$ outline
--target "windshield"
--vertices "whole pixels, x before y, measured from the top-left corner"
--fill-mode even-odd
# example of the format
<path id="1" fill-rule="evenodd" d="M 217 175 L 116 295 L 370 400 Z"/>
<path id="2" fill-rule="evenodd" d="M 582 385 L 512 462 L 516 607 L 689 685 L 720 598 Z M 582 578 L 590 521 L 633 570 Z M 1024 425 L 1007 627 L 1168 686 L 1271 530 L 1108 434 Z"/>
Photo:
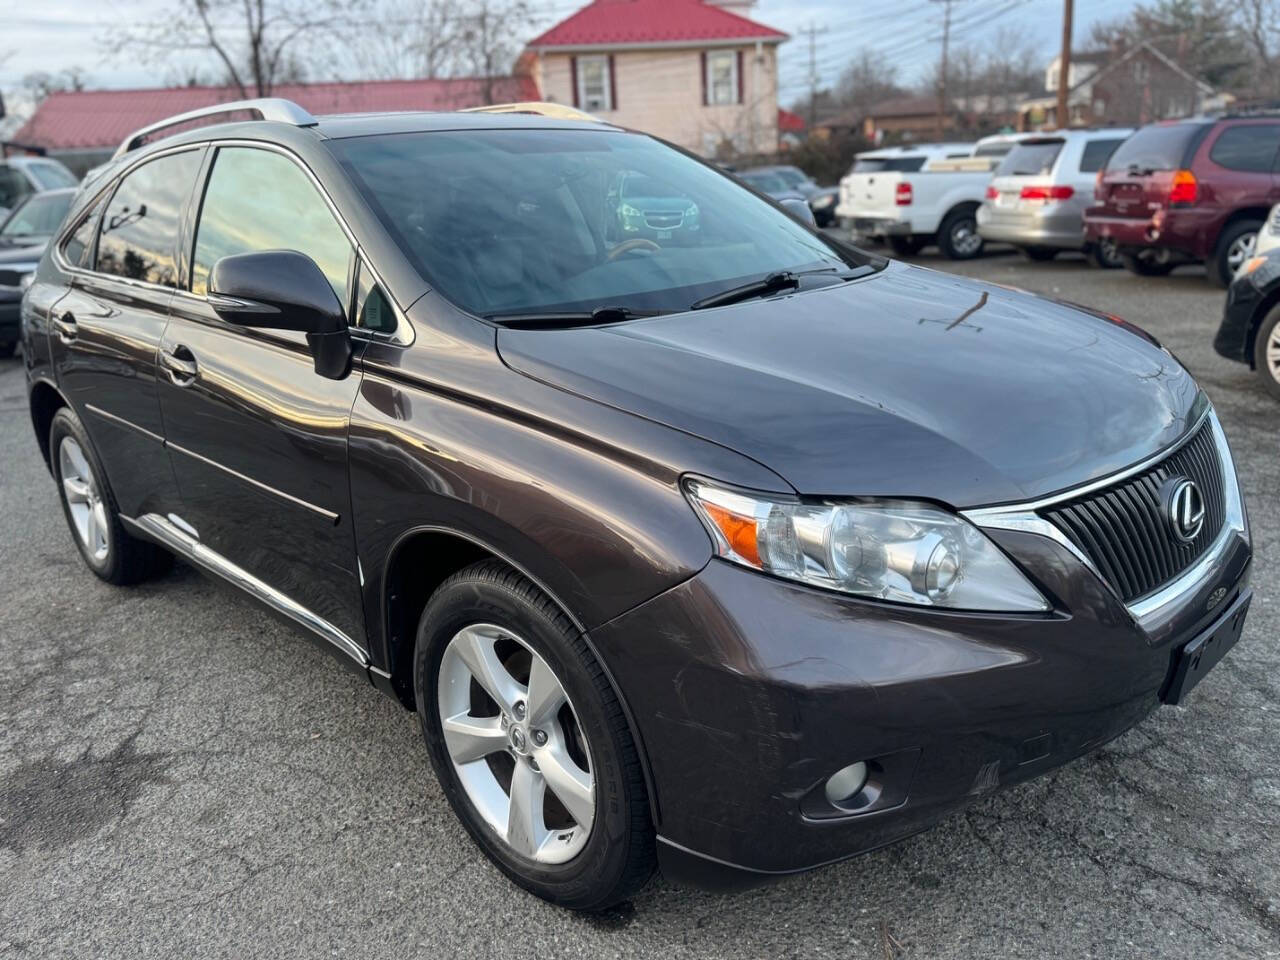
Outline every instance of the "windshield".
<path id="1" fill-rule="evenodd" d="M 1109 169 L 1125 171 L 1134 166 L 1139 170 L 1162 171 L 1176 170 L 1183 166 L 1185 156 L 1189 147 L 1199 134 L 1206 130 L 1208 125 L 1195 123 L 1155 124 L 1141 128 L 1120 145 L 1107 163 Z"/>
<path id="2" fill-rule="evenodd" d="M 28 170 L 43 189 L 54 189 L 75 186 L 78 182 L 74 175 L 60 164 L 49 162 L 28 164 Z"/>
<path id="3" fill-rule="evenodd" d="M 921 170 L 927 158 L 923 156 L 912 156 L 908 157 L 874 158 L 858 158 L 850 172 L 854 173 L 875 172 L 912 172 Z"/>
<path id="4" fill-rule="evenodd" d="M 1024 141 L 1013 147 L 1001 162 L 994 176 L 1044 175 L 1050 173 L 1064 143 L 1062 139 Z"/>
<path id="5" fill-rule="evenodd" d="M 75 194 L 67 192 L 54 194 L 35 194 L 13 211 L 0 227 L 0 236 L 11 237 L 32 236 L 48 236 L 53 234 L 61 223 Z"/>
<path id="6" fill-rule="evenodd" d="M 476 315 L 589 311 L 604 306 L 640 310 L 682 311 L 701 298 L 778 271 L 846 267 L 869 262 L 853 251 L 818 236 L 717 170 L 641 134 L 602 130 L 504 129 L 393 134 L 328 141 L 382 222 L 426 280 L 452 301 Z"/>

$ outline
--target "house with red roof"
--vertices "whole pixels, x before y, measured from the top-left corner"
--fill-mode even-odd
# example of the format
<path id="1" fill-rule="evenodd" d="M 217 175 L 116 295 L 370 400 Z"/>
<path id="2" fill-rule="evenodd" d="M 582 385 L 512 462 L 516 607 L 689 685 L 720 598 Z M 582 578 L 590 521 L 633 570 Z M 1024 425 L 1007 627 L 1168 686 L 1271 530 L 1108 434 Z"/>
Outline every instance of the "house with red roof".
<path id="1" fill-rule="evenodd" d="M 528 43 L 526 57 L 544 100 L 570 104 L 611 122 L 650 133 L 707 156 L 774 152 L 779 144 L 777 46 L 788 39 L 787 34 L 748 18 L 752 0 L 595 0 Z"/>

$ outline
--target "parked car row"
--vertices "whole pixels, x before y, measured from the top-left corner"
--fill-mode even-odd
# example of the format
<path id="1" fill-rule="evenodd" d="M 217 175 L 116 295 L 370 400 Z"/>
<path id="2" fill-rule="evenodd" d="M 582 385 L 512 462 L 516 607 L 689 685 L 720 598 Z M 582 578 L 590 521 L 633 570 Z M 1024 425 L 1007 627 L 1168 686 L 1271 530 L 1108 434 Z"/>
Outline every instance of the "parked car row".
<path id="1" fill-rule="evenodd" d="M 0 217 L 0 359 L 12 356 L 20 339 L 20 301 L 35 272 L 46 245 L 61 224 L 77 191 L 70 187 L 27 194 L 6 217 Z"/>
<path id="2" fill-rule="evenodd" d="M 1271 210 L 1263 229 L 1259 230 L 1252 254 L 1237 271 L 1229 288 L 1221 325 L 1214 342 L 1215 350 L 1224 357 L 1250 365 L 1256 372 L 1265 389 L 1280 400 L 1280 203 Z"/>

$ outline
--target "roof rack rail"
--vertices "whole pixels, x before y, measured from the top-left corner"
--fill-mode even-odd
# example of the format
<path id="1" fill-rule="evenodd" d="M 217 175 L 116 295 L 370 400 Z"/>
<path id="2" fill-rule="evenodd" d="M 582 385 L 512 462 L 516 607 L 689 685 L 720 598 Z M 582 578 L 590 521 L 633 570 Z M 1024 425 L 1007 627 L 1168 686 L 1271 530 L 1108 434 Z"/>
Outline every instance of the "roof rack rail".
<path id="1" fill-rule="evenodd" d="M 561 104 L 542 101 L 525 101 L 466 108 L 456 111 L 470 113 L 515 113 L 539 115 L 558 119 L 587 121 L 598 123 L 605 123 L 601 119 L 582 110 Z"/>
<path id="2" fill-rule="evenodd" d="M 318 122 L 310 113 L 292 101 L 281 98 L 261 98 L 220 103 L 200 108 L 164 119 L 133 132 L 122 142 L 113 155 L 113 160 L 143 145 L 147 138 L 162 130 L 195 120 L 227 113 L 249 112 L 257 115 L 257 119 L 285 123 L 300 127 L 313 126 Z"/>

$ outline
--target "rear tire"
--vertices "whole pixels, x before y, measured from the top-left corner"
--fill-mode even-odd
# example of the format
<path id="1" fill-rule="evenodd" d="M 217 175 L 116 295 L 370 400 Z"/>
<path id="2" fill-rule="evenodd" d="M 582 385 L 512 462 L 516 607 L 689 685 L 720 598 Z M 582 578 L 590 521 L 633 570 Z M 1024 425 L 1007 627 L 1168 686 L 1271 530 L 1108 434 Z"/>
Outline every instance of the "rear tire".
<path id="1" fill-rule="evenodd" d="M 1263 386 L 1275 399 L 1280 400 L 1280 306 L 1272 309 L 1264 318 L 1259 328 L 1254 345 L 1254 366 Z"/>
<path id="2" fill-rule="evenodd" d="M 918 254 L 925 244 L 925 239 L 917 236 L 891 236 L 886 238 L 887 243 L 896 257 L 909 257 Z"/>
<path id="3" fill-rule="evenodd" d="M 585 640 L 565 614 L 531 582 L 501 562 L 485 561 L 464 569 L 444 582 L 433 594 L 420 619 L 416 641 L 413 682 L 418 713 L 433 767 L 449 803 L 476 844 L 513 882 L 551 903 L 581 911 L 602 910 L 631 896 L 646 884 L 656 868 L 655 838 L 639 756 L 617 696 Z M 562 811 L 556 807 L 568 781 L 548 771 L 567 769 L 591 784 L 591 796 L 570 793 Z M 537 689 L 546 689 L 547 667 L 565 706 L 555 713 L 534 706 L 554 701 L 535 693 L 534 662 L 541 664 Z M 466 734 L 487 720 L 500 721 L 498 743 L 473 744 Z M 459 674 L 459 657 L 467 665 L 479 662 L 497 696 L 488 696 L 476 670 Z M 523 796 L 544 797 L 531 807 L 515 803 L 518 783 L 524 786 Z M 445 740 L 443 712 L 450 715 L 450 740 Z M 564 749 L 576 753 L 574 763 L 566 763 Z M 470 692 L 456 701 L 463 681 Z M 454 713 L 462 703 L 466 720 Z M 586 820 L 585 838 L 577 831 Z"/>
<path id="4" fill-rule="evenodd" d="M 1146 250 L 1136 253 L 1121 253 L 1120 258 L 1124 268 L 1135 275 L 1151 277 L 1164 276 L 1168 275 L 1177 264 L 1171 258 L 1166 251 L 1151 251 Z"/>
<path id="5" fill-rule="evenodd" d="M 1207 265 L 1209 278 L 1216 285 L 1225 289 L 1229 285 L 1237 269 L 1251 256 L 1256 243 L 1257 234 L 1263 226 L 1262 222 L 1254 220 L 1240 220 L 1230 224 L 1225 228 L 1220 236 L 1213 256 Z"/>
<path id="6" fill-rule="evenodd" d="M 1095 266 L 1102 269 L 1116 269 L 1124 265 L 1114 241 L 1107 239 L 1103 239 L 1092 245 L 1088 253 L 1088 257 Z"/>
<path id="7" fill-rule="evenodd" d="M 977 231 L 976 208 L 955 210 L 945 217 L 938 231 L 938 245 L 943 254 L 951 260 L 971 260 L 981 255 L 984 248 L 984 240 Z"/>
<path id="8" fill-rule="evenodd" d="M 69 407 L 62 407 L 53 416 L 50 429 L 49 449 L 52 468 L 64 514 L 74 541 L 87 566 L 100 578 L 115 585 L 129 585 L 151 578 L 167 570 L 172 564 L 173 556 L 154 544 L 135 537 L 126 531 L 120 520 L 118 505 L 101 464 L 78 417 Z"/>
<path id="9" fill-rule="evenodd" d="M 1033 262 L 1047 262 L 1055 259 L 1059 251 L 1057 249 L 1045 247 L 1024 247 L 1019 249 L 1024 257 Z"/>

